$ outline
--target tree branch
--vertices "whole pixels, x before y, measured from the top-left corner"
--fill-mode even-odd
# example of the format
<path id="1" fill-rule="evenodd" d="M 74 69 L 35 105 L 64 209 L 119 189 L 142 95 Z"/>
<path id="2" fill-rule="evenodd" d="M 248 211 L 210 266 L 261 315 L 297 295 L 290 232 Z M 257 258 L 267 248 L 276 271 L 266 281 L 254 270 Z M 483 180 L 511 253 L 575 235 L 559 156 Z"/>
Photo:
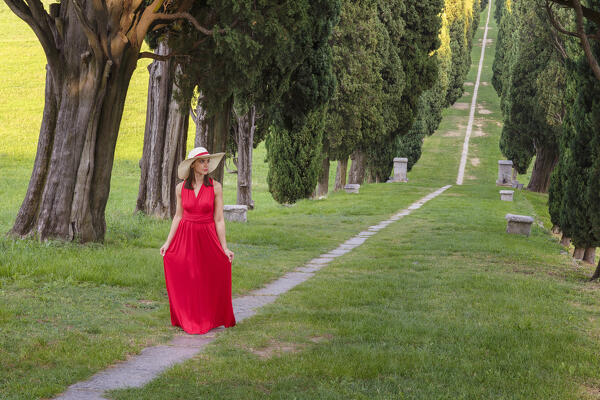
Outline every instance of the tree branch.
<path id="1" fill-rule="evenodd" d="M 58 50 L 50 24 L 50 18 L 39 1 L 40 0 L 31 0 L 33 7 L 31 7 L 22 0 L 3 0 L 15 15 L 16 15 L 29 25 L 36 35 L 45 52 L 48 64 L 52 67 L 57 67 L 59 54 Z"/>
<path id="2" fill-rule="evenodd" d="M 166 61 L 172 58 L 177 57 L 190 57 L 192 56 L 181 54 L 171 53 L 166 55 L 162 55 L 151 52 L 145 52 L 140 52 L 138 56 L 138 60 L 143 58 L 147 58 L 159 61 Z"/>
<path id="3" fill-rule="evenodd" d="M 557 21 L 554 15 L 554 13 L 550 4 L 552 2 L 554 2 L 554 0 L 546 0 L 545 5 L 548 16 L 551 23 L 554 28 L 560 33 L 574 37 L 579 38 L 579 36 L 577 33 L 568 31 Z"/>
<path id="4" fill-rule="evenodd" d="M 99 60 L 102 59 L 104 53 L 103 52 L 101 43 L 87 18 L 84 13 L 79 0 L 72 0 L 74 6 L 75 12 L 82 26 L 82 28 L 94 53 L 95 57 Z"/>
<path id="5" fill-rule="evenodd" d="M 600 13 L 592 9 L 582 6 L 580 2 L 577 0 L 578 5 L 584 17 L 592 21 L 600 26 Z M 574 4 L 573 0 L 548 0 L 557 4 L 568 8 L 575 9 L 576 5 Z"/>
<path id="6" fill-rule="evenodd" d="M 590 44 L 587 36 L 584 29 L 584 20 L 583 22 L 584 15 L 580 0 L 572 0 L 572 3 L 575 9 L 576 15 L 576 21 L 577 29 L 583 49 L 589 64 L 594 74 L 599 81 L 600 79 L 600 66 L 597 60 L 592 52 Z"/>

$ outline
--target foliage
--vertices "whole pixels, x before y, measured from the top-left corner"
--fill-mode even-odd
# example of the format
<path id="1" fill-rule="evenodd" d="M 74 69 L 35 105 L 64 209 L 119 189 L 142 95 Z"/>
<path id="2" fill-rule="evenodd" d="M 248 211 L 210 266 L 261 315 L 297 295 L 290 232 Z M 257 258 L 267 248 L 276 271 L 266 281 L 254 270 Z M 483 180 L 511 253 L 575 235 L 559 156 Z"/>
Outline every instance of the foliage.
<path id="1" fill-rule="evenodd" d="M 319 175 L 321 162 L 322 134 L 324 126 L 324 113 L 327 103 L 333 94 L 336 82 L 332 67 L 332 54 L 329 39 L 334 26 L 337 22 L 340 10 L 338 1 L 324 0 L 312 3 L 311 9 L 313 24 L 311 34 L 311 46 L 306 50 L 307 54 L 303 63 L 291 76 L 291 88 L 283 94 L 281 104 L 274 114 L 272 129 L 266 143 L 268 153 L 269 171 L 268 182 L 270 191 L 276 201 L 283 203 L 292 203 L 299 199 L 308 197 L 312 193 Z"/>
<path id="2" fill-rule="evenodd" d="M 565 45 L 553 30 L 542 7 L 532 7 L 529 2 L 513 1 L 510 8 L 502 12 L 500 36 L 495 58 L 493 84 L 501 98 L 501 104 L 504 117 L 503 131 L 500 142 L 500 148 L 505 157 L 511 160 L 518 173 L 525 174 L 533 157 L 541 148 L 552 149 L 553 154 L 557 152 L 558 142 L 564 111 L 565 59 L 557 45 L 548 45 L 555 42 L 564 49 Z"/>
<path id="3" fill-rule="evenodd" d="M 599 192 L 600 162 L 600 135 L 598 131 L 600 124 L 600 83 L 594 76 L 585 56 L 582 55 L 570 68 L 569 81 L 569 93 L 574 100 L 568 110 L 564 125 L 564 132 L 561 138 L 561 154 L 557 170 L 554 174 L 550 190 L 549 205 L 553 223 L 559 226 L 565 235 L 570 236 L 577 247 L 600 247 L 600 196 Z M 600 54 L 600 48 L 596 43 L 592 48 L 596 56 Z"/>
<path id="4" fill-rule="evenodd" d="M 419 103 L 416 119 L 408 134 L 397 137 L 395 141 L 395 151 L 397 156 L 408 158 L 408 170 L 410 171 L 421 155 L 421 148 L 424 137 L 431 135 L 436 131 L 442 118 L 442 111 L 456 100 L 463 93 L 463 84 L 471 62 L 472 37 L 475 33 L 479 22 L 479 11 L 478 0 L 474 0 L 472 7 L 468 8 L 466 0 L 445 0 L 441 30 L 439 34 L 440 46 L 435 52 L 438 65 L 438 77 L 433 87 L 422 94 Z M 458 31 L 450 32 L 450 25 L 468 27 L 460 36 Z M 473 21 L 468 23 L 470 17 Z M 457 24 L 457 20 L 463 21 Z"/>
<path id="5" fill-rule="evenodd" d="M 386 181 L 392 169 L 392 160 L 396 154 L 394 146 L 397 137 L 408 134 L 417 115 L 421 94 L 435 85 L 438 75 L 438 63 L 436 57 L 430 56 L 440 46 L 439 35 L 441 20 L 440 15 L 444 5 L 442 0 L 429 0 L 414 3 L 398 2 L 387 2 L 379 7 L 384 13 L 382 19 L 390 38 L 390 54 L 397 55 L 399 58 L 390 58 L 384 65 L 382 73 L 387 106 L 384 110 L 385 134 L 368 143 L 364 149 L 367 154 L 367 166 L 370 176 L 379 181 Z M 400 83 L 397 76 L 389 73 L 397 69 L 401 64 L 404 74 L 404 83 L 402 91 L 398 90 Z M 404 27 L 402 36 L 396 33 L 400 25 Z"/>
<path id="6" fill-rule="evenodd" d="M 333 159 L 347 159 L 355 149 L 377 136 L 383 134 L 384 128 L 382 80 L 381 70 L 384 59 L 382 51 L 388 44 L 389 38 L 379 18 L 377 0 L 350 1 L 344 0 L 342 5 L 339 25 L 335 27 L 331 38 L 333 57 L 333 69 L 338 83 L 328 108 L 326 116 L 325 140 L 329 146 L 329 157 Z"/>

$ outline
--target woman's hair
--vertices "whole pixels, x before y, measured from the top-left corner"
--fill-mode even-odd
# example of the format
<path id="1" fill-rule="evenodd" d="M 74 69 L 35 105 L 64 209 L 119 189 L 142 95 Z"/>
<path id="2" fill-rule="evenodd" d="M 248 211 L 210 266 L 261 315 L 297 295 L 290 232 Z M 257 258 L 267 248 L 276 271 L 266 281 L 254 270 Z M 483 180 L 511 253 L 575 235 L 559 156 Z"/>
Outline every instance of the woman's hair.
<path id="1" fill-rule="evenodd" d="M 194 184 L 196 180 L 196 178 L 194 174 L 194 171 L 190 171 L 190 173 L 187 178 L 184 182 L 183 186 L 187 189 L 191 189 L 194 190 Z M 205 186 L 212 186 L 212 182 L 211 184 L 209 179 L 208 175 L 204 175 L 204 181 L 201 183 Z"/>
<path id="2" fill-rule="evenodd" d="M 184 182 L 184 188 L 189 189 L 193 190 L 193 185 L 195 182 L 195 175 L 190 165 L 190 170 L 188 176 L 188 177 Z M 209 178 L 208 174 L 204 175 L 203 184 L 206 186 L 213 186 Z"/>

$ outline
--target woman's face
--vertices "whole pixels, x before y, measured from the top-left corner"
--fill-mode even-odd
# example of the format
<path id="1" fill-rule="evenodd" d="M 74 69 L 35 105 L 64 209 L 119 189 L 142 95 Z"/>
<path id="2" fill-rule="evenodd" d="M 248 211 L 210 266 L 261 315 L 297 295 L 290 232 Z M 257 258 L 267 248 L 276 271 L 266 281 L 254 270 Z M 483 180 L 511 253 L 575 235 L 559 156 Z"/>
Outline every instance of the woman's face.
<path id="1" fill-rule="evenodd" d="M 209 163 L 210 159 L 206 158 L 202 159 L 199 159 L 193 162 L 191 167 L 194 172 L 200 174 L 204 175 L 208 174 Z"/>

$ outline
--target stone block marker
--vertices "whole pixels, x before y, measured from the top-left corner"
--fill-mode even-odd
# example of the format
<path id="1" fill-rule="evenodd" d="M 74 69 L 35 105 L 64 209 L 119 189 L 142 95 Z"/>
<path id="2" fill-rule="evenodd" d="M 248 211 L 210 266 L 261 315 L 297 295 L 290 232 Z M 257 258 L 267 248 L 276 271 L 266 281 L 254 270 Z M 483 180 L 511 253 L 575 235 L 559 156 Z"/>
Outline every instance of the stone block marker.
<path id="1" fill-rule="evenodd" d="M 514 191 L 512 190 L 500 190 L 500 194 L 502 202 L 503 201 L 513 201 L 513 197 Z"/>
<path id="2" fill-rule="evenodd" d="M 247 214 L 248 206 L 244 205 L 224 205 L 224 217 L 226 221 L 247 222 Z"/>
<path id="3" fill-rule="evenodd" d="M 507 186 L 512 187 L 512 170 L 513 162 L 509 160 L 498 160 L 498 179 L 496 182 L 497 185 L 503 186 Z"/>
<path id="4" fill-rule="evenodd" d="M 344 186 L 344 191 L 345 189 L 346 193 L 354 193 L 359 194 L 360 184 L 348 184 Z"/>
<path id="5" fill-rule="evenodd" d="M 520 215 L 506 214 L 505 218 L 507 221 L 507 228 L 506 232 L 513 234 L 519 234 L 529 236 L 531 231 L 531 226 L 534 221 L 534 217 Z"/>
<path id="6" fill-rule="evenodd" d="M 407 168 L 408 158 L 394 158 L 393 161 L 394 164 L 393 171 L 394 174 L 391 182 L 408 182 L 407 175 Z"/>

